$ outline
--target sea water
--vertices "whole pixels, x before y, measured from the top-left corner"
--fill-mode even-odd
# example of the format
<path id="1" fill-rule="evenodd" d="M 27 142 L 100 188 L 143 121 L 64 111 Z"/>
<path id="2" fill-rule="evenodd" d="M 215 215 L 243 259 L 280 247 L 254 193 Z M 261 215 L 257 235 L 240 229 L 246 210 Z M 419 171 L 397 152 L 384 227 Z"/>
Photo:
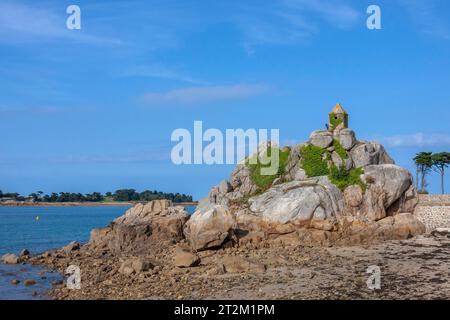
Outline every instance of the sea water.
<path id="1" fill-rule="evenodd" d="M 106 226 L 113 220 L 123 214 L 129 208 L 125 206 L 96 206 L 88 207 L 78 206 L 76 207 L 0 207 L 0 256 L 6 253 L 13 253 L 18 255 L 22 249 L 28 249 L 32 255 L 38 254 L 48 250 L 59 248 L 67 244 L 71 241 L 77 241 L 81 243 L 87 242 L 92 229 Z M 51 282 L 62 278 L 59 274 L 37 266 L 23 265 L 8 265 L 0 264 L 0 299 L 46 299 L 45 291 L 51 288 Z M 25 287 L 22 282 L 27 279 L 36 280 L 36 285 Z M 11 285 L 12 280 L 22 281 L 17 285 Z M 194 207 L 185 207 L 189 213 L 193 212 Z"/>

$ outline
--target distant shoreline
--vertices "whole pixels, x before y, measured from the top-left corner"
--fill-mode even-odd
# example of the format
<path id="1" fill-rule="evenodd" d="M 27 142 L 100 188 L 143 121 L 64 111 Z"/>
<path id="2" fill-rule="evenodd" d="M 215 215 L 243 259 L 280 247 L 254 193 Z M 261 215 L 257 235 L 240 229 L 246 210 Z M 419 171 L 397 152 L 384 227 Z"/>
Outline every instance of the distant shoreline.
<path id="1" fill-rule="evenodd" d="M 76 206 L 85 207 L 89 207 L 112 206 L 132 206 L 138 203 L 143 203 L 139 201 L 137 202 L 39 202 L 35 203 L 27 202 L 18 202 L 4 203 L 0 203 L 0 207 L 78 207 Z M 197 206 L 198 202 L 181 202 L 179 203 L 172 203 L 176 206 Z"/>

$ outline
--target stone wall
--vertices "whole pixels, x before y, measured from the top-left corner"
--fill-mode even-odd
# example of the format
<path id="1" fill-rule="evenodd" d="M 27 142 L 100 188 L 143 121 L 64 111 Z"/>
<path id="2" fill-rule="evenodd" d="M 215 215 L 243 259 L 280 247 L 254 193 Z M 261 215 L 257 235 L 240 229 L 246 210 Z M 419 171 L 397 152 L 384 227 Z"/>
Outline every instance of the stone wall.
<path id="1" fill-rule="evenodd" d="M 446 206 L 450 206 L 450 194 L 446 194 L 442 195 L 419 195 L 419 201 L 420 205 L 435 205 Z"/>
<path id="2" fill-rule="evenodd" d="M 419 200 L 419 204 L 416 209 L 415 214 L 418 219 L 425 224 L 427 232 L 431 232 L 437 228 L 450 228 L 450 195 L 420 195 Z"/>

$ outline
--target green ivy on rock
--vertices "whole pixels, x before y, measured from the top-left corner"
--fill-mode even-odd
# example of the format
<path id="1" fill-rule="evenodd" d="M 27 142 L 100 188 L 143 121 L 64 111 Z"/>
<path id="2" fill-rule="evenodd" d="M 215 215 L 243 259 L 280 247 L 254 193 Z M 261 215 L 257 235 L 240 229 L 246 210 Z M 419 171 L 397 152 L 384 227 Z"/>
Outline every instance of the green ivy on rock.
<path id="1" fill-rule="evenodd" d="M 342 160 L 346 160 L 349 157 L 347 152 L 341 144 L 339 140 L 338 139 L 334 139 L 333 144 L 334 147 L 336 152 L 340 157 Z"/>
<path id="2" fill-rule="evenodd" d="M 359 185 L 362 189 L 364 193 L 367 187 L 365 183 L 361 180 L 361 176 L 364 172 L 363 168 L 355 168 L 348 170 L 344 167 L 339 168 L 332 164 L 328 178 L 329 177 L 330 182 L 332 183 L 342 191 L 343 191 L 348 187 L 354 185 Z"/>
<path id="3" fill-rule="evenodd" d="M 281 177 L 285 173 L 289 155 L 291 151 L 290 147 L 285 149 L 286 150 L 281 150 L 277 147 L 271 147 L 267 149 L 267 154 L 270 159 L 272 152 L 279 152 L 279 164 L 277 173 L 273 175 L 261 175 L 261 169 L 270 167 L 270 164 L 264 165 L 259 160 L 254 158 L 258 155 L 254 155 L 251 159 L 256 160 L 256 164 L 252 164 L 248 160 L 247 165 L 250 170 L 250 176 L 252 181 L 260 190 L 264 191 L 268 189 L 272 184 L 275 179 Z"/>
<path id="4" fill-rule="evenodd" d="M 329 171 L 327 161 L 330 157 L 330 153 L 326 150 L 316 146 L 309 144 L 302 146 L 301 151 L 300 149 L 301 158 L 300 162 L 301 166 L 305 171 L 308 177 L 314 177 L 328 175 Z"/>

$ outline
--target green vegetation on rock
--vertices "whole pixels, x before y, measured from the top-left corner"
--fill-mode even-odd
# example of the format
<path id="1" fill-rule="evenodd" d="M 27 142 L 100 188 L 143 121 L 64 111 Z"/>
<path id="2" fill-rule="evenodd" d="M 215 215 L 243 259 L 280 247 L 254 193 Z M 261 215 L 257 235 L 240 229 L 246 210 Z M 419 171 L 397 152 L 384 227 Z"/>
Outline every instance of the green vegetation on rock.
<path id="1" fill-rule="evenodd" d="M 333 114 L 330 114 L 330 120 L 331 128 L 332 130 L 336 129 L 339 125 L 343 123 L 343 119 L 339 117 L 337 117 Z"/>
<path id="2" fill-rule="evenodd" d="M 364 172 L 363 168 L 355 168 L 350 170 L 346 170 L 344 166 L 339 168 L 334 165 L 330 168 L 329 178 L 330 182 L 337 186 L 342 192 L 348 187 L 352 185 L 359 185 L 365 192 L 367 185 L 362 181 L 360 177 Z"/>
<path id="3" fill-rule="evenodd" d="M 334 145 L 336 153 L 339 155 L 342 160 L 344 160 L 348 159 L 348 154 L 346 150 L 343 147 L 339 141 L 340 140 L 334 139 L 333 145 Z"/>
<path id="4" fill-rule="evenodd" d="M 330 155 L 328 151 L 319 147 L 309 144 L 302 146 L 301 151 L 300 149 L 301 158 L 300 162 L 301 166 L 305 171 L 308 177 L 314 177 L 327 175 L 329 172 L 327 161 L 329 159 Z M 323 158 L 325 154 L 325 159 Z"/>
<path id="5" fill-rule="evenodd" d="M 360 177 L 364 172 L 363 168 L 355 168 L 347 171 L 345 167 L 338 168 L 335 164 L 328 165 L 331 160 L 331 155 L 327 150 L 313 145 L 307 144 L 302 147 L 300 152 L 301 156 L 300 165 L 305 170 L 307 177 L 328 176 L 330 182 L 337 186 L 340 190 L 344 191 L 348 186 L 355 185 L 360 185 L 364 192 L 366 189 L 366 184 L 362 181 Z M 336 151 L 342 159 L 347 159 L 348 155 L 346 151 L 342 146 L 338 140 L 334 140 L 334 146 Z"/>
<path id="6" fill-rule="evenodd" d="M 261 175 L 261 169 L 270 167 L 270 164 L 262 164 L 257 158 L 255 164 L 251 164 L 248 160 L 247 165 L 250 169 L 251 178 L 253 183 L 259 188 L 263 191 L 267 190 L 272 184 L 275 179 L 281 177 L 285 172 L 288 159 L 291 149 L 287 147 L 285 150 L 281 150 L 277 147 L 270 147 L 267 151 L 267 155 L 270 159 L 272 152 L 279 152 L 279 163 L 277 173 L 273 175 Z M 254 160 L 257 155 L 255 155 L 251 158 Z"/>

